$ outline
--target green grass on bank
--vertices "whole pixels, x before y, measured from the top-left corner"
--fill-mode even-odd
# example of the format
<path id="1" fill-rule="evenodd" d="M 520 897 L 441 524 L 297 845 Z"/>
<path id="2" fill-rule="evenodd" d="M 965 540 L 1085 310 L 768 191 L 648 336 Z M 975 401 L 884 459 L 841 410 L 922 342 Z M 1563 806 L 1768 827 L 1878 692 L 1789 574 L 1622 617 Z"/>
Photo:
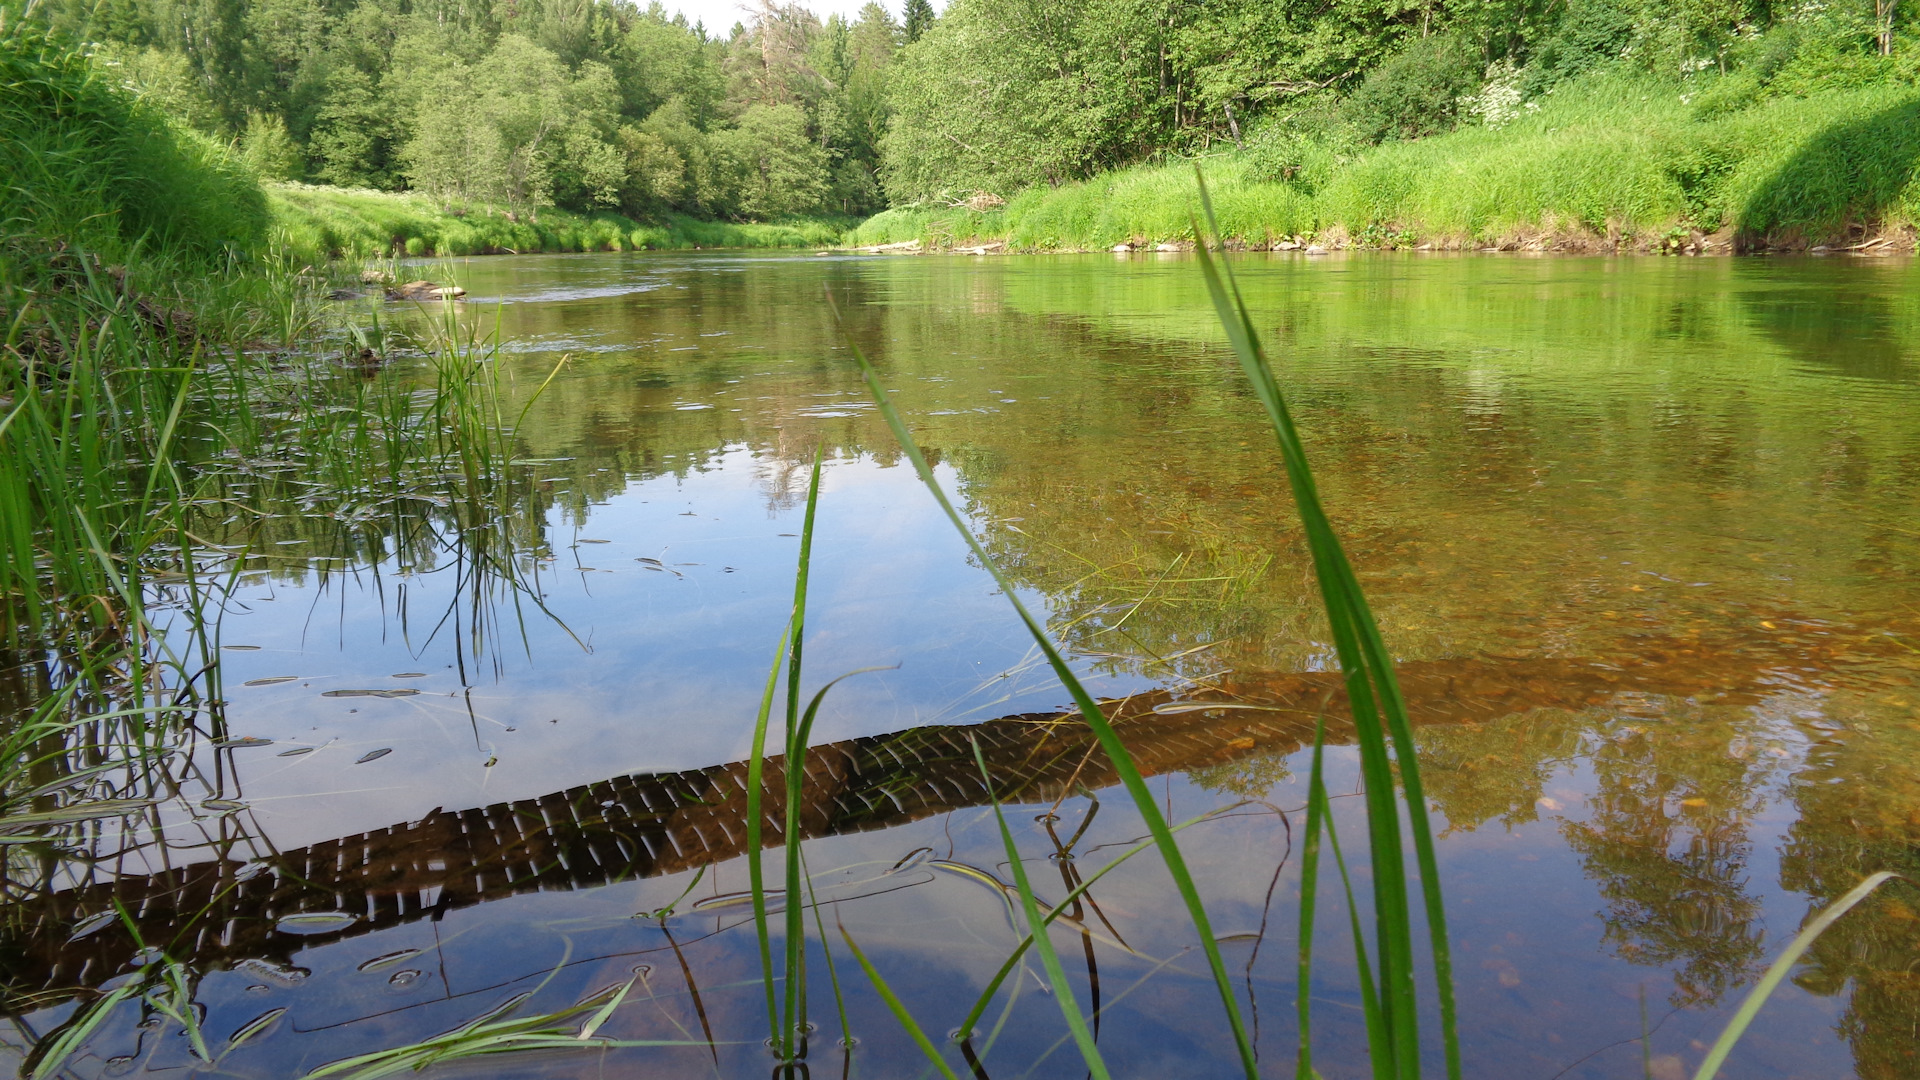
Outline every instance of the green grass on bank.
<path id="1" fill-rule="evenodd" d="M 267 188 L 276 239 L 290 253 L 307 260 L 332 257 L 361 258 L 395 255 L 461 255 L 503 253 L 605 251 L 634 249 L 757 248 L 820 246 L 838 242 L 844 229 L 840 223 L 808 219 L 774 224 L 714 222 L 670 214 L 661 222 L 645 223 L 608 212 L 582 214 L 546 207 L 531 215 L 513 215 L 496 208 L 449 209 L 414 194 L 275 183 Z"/>
<path id="2" fill-rule="evenodd" d="M 50 38 L 32 23 L 0 23 L 0 178 L 0 234 L 8 279 L 44 275 L 46 258 L 57 252 L 85 251 L 108 263 L 144 262 L 182 271 L 206 271 L 257 245 L 266 232 L 266 207 L 254 178 L 216 143 L 169 122 L 158 110 L 116 88 L 81 54 Z"/>
<path id="3" fill-rule="evenodd" d="M 1851 229 L 1910 229 L 1920 222 L 1920 87 L 1896 85 L 1772 98 L 1738 108 L 1718 105 L 1710 93 L 1692 101 L 1667 83 L 1605 73 L 1563 87 L 1501 128 L 1471 127 L 1424 140 L 1385 143 L 1281 182 L 1262 180 L 1256 150 L 1204 160 L 1224 236 L 1251 244 L 1302 234 L 1371 244 L 1465 246 L 1535 238 L 1654 247 L 1676 233 L 1731 234 L 1745 247 L 1798 246 L 1845 237 Z M 848 242 L 863 245 L 919 240 L 934 247 L 994 239 L 1022 249 L 1083 248 L 1190 240 L 1194 193 L 1190 161 L 1128 169 L 1055 189 L 1029 188 L 992 212 L 924 206 L 889 209 L 851 232 Z"/>

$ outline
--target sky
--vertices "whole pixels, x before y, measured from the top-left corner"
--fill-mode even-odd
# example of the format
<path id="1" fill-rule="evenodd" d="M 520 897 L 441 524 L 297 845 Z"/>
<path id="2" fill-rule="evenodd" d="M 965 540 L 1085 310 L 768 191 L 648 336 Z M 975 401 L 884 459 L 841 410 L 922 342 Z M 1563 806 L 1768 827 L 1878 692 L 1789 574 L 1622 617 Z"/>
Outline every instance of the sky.
<path id="1" fill-rule="evenodd" d="M 725 35 L 735 22 L 744 20 L 747 8 L 753 4 L 752 0 L 676 0 L 662 0 L 665 7 L 685 14 L 689 22 L 703 22 L 710 33 Z M 852 18 L 867 0 L 801 0 L 804 4 L 823 18 L 838 12 Z M 901 15 L 902 0 L 880 0 L 897 20 Z M 933 0 L 936 11 L 945 7 L 945 0 Z"/>

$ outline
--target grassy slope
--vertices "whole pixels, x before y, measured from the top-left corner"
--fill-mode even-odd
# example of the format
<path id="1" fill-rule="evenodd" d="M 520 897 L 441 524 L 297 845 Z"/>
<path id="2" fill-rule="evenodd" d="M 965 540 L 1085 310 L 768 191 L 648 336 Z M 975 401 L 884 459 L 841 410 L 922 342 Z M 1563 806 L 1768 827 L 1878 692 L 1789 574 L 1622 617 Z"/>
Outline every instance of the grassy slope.
<path id="1" fill-rule="evenodd" d="M 310 261 L 327 257 L 363 258 L 401 253 L 425 255 L 713 247 L 803 247 L 836 243 L 844 230 L 836 223 L 811 219 L 779 224 L 708 222 L 672 214 L 662 223 L 641 223 L 613 213 L 577 214 L 550 208 L 541 210 L 535 219 L 510 220 L 505 214 L 478 209 L 459 216 L 421 197 L 406 194 L 277 183 L 268 187 L 276 243 L 293 256 Z"/>
<path id="2" fill-rule="evenodd" d="M 1750 107 L 1705 115 L 1669 89 L 1611 75 L 1567 86 L 1502 129 L 1469 128 L 1431 139 L 1378 146 L 1338 166 L 1319 188 L 1250 181 L 1248 163 L 1237 154 L 1204 161 L 1224 234 L 1254 245 L 1304 233 L 1328 241 L 1449 247 L 1523 243 L 1579 247 L 1656 247 L 1700 233 L 1715 234 L 1718 245 L 1794 246 L 1847 235 L 1849 228 L 1910 229 L 1920 222 L 1920 89 L 1878 88 L 1772 99 Z M 934 247 L 973 238 L 1004 240 L 1016 248 L 1096 248 L 1191 239 L 1192 165 L 1183 163 L 1129 169 L 1056 189 L 1030 189 L 992 213 L 920 207 L 892 209 L 861 224 L 848 239 L 861 245 L 920 240 Z"/>

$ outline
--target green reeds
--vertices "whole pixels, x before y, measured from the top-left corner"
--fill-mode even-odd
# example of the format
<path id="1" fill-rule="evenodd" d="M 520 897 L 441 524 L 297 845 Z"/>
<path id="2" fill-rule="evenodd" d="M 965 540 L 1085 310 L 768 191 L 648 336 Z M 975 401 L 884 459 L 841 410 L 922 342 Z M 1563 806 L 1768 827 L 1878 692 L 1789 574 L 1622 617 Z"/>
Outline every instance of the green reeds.
<path id="1" fill-rule="evenodd" d="M 800 827 L 807 735 L 827 688 L 823 688 L 802 713 L 800 702 L 808 589 L 824 447 L 814 454 L 802 527 L 792 608 L 768 676 L 753 733 L 748 762 L 747 793 L 747 856 L 756 938 L 760 956 L 771 1047 L 783 1062 L 802 1057 L 806 1011 L 804 961 L 805 936 Z M 782 841 L 784 857 L 784 950 L 779 975 L 781 990 L 776 990 L 763 858 L 765 807 L 765 759 L 772 708 L 783 664 L 786 668 L 786 688 L 783 771 Z"/>
<path id="2" fill-rule="evenodd" d="M 1303 447 L 1229 271 L 1217 265 L 1203 245 L 1200 264 L 1227 336 L 1274 427 L 1298 512 L 1303 521 L 1358 730 L 1366 792 L 1374 885 L 1374 926 L 1379 964 L 1378 977 L 1367 960 L 1357 909 L 1351 915 L 1370 1005 L 1367 1011 L 1371 1056 L 1376 1077 L 1410 1080 L 1421 1072 L 1413 955 L 1414 917 L 1406 875 L 1396 783 L 1405 787 L 1439 999 L 1447 1075 L 1458 1080 L 1460 1066 L 1444 909 L 1410 727 L 1390 658 L 1356 578 L 1320 501 Z M 1200 937 L 1247 1076 L 1257 1076 L 1257 1063 L 1203 905 L 1172 832 L 1112 725 L 1066 664 L 1047 634 L 946 497 L 870 362 L 850 337 L 846 340 L 871 394 L 901 448 L 940 507 L 1005 594 L 1099 741 L 1147 824 Z M 1306 1010 L 1302 998 L 1301 1076 L 1312 1074 Z M 1045 925 L 1028 889 L 1021 889 L 1036 937 Z M 1090 1069 L 1101 1071 L 1097 1050 L 1074 1029 Z M 1332 826 L 1321 805 L 1310 826 L 1316 861 L 1318 829 Z M 1303 940 L 1302 986 L 1310 976 L 1310 944 Z M 1214 219 L 1202 186 L 1201 194 L 1209 227 Z M 1302 912 L 1310 938 L 1311 906 Z M 1193 234 L 1206 235 L 1194 219 Z"/>
<path id="3" fill-rule="evenodd" d="M 1458 1080 L 1460 1063 L 1448 936 L 1438 868 L 1411 726 L 1391 658 L 1363 592 L 1321 502 L 1304 447 L 1230 268 L 1200 245 L 1199 264 L 1230 345 L 1268 415 L 1308 543 L 1354 720 L 1367 808 L 1379 990 L 1378 1043 L 1373 1062 L 1375 1076 L 1411 1079 L 1420 1075 L 1421 1043 L 1418 1030 L 1411 894 L 1406 874 L 1396 780 L 1405 793 L 1406 811 L 1415 850 L 1439 1005 L 1442 1041 L 1448 1077 Z M 1196 235 L 1212 235 L 1214 219 L 1203 178 L 1195 171 L 1207 232 L 1194 220 Z"/>

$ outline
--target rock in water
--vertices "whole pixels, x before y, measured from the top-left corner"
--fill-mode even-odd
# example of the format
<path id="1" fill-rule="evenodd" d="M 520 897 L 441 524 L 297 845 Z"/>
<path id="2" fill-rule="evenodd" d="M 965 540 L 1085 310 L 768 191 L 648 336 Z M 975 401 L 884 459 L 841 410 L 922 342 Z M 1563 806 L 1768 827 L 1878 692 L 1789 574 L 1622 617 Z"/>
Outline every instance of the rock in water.
<path id="1" fill-rule="evenodd" d="M 388 290 L 389 299 L 421 301 L 436 300 L 448 297 L 458 298 L 465 296 L 465 290 L 457 286 L 440 286 L 430 281 L 416 280 Z"/>

